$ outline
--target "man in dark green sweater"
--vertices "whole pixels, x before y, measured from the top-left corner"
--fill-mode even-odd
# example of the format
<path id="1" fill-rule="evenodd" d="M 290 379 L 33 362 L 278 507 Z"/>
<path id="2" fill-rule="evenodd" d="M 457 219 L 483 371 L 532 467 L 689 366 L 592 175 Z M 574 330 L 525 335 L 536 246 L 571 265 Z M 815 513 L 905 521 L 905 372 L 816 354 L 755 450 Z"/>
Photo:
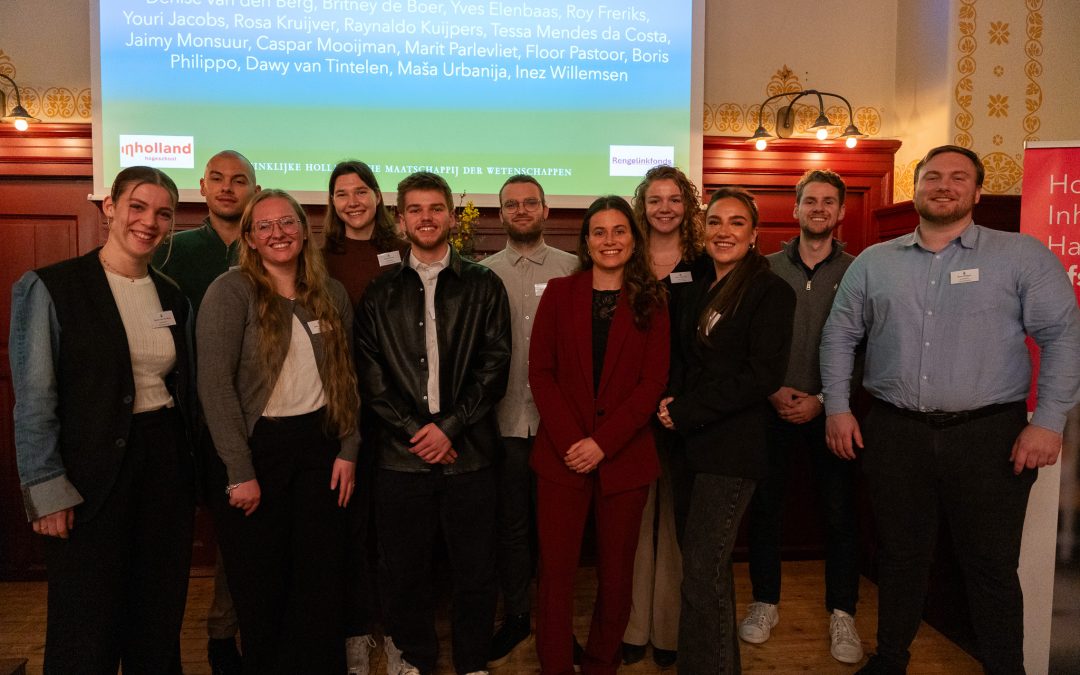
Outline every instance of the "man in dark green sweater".
<path id="1" fill-rule="evenodd" d="M 200 192 L 206 201 L 210 213 L 200 227 L 175 234 L 158 248 L 153 265 L 173 279 L 191 302 L 193 310 L 196 314 L 206 290 L 212 281 L 237 263 L 241 217 L 249 201 L 260 190 L 252 164 L 240 152 L 224 150 L 211 157 L 200 180 Z M 236 644 L 238 623 L 219 554 L 214 587 L 214 598 L 207 615 L 208 657 L 214 675 L 240 675 L 240 657 Z M 199 452 L 208 458 L 215 451 L 204 426 L 199 441 Z"/>
<path id="2" fill-rule="evenodd" d="M 793 215 L 800 223 L 800 235 L 785 244 L 781 251 L 768 256 L 772 271 L 789 283 L 798 295 L 789 363 L 783 386 L 768 398 L 774 409 L 768 427 L 769 475 L 757 485 L 749 510 L 750 571 L 754 600 L 739 627 L 740 638 L 749 643 L 764 643 L 779 620 L 778 606 L 781 586 L 780 542 L 781 520 L 786 492 L 786 472 L 789 454 L 805 445 L 817 483 L 826 534 L 826 608 L 830 615 L 831 656 L 844 663 L 857 663 L 864 654 L 853 620 L 858 596 L 857 544 L 853 497 L 854 464 L 833 456 L 826 444 L 818 351 L 822 330 L 828 317 L 836 290 L 853 257 L 843 251 L 843 245 L 832 236 L 844 215 L 845 184 L 838 174 L 828 170 L 812 170 L 803 175 L 796 187 L 796 202 Z"/>

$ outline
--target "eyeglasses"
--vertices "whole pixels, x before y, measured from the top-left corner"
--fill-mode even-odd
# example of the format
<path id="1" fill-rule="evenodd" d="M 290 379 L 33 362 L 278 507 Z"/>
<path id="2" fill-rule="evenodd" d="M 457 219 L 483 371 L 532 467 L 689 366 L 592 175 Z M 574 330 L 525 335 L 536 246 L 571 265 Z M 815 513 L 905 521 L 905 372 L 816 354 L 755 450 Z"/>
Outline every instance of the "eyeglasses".
<path id="1" fill-rule="evenodd" d="M 253 232 L 257 238 L 265 240 L 270 238 L 273 234 L 275 226 L 279 227 L 283 234 L 290 235 L 294 235 L 298 232 L 299 224 L 297 218 L 292 216 L 282 217 L 282 218 L 258 221 L 253 224 Z"/>
<path id="2" fill-rule="evenodd" d="M 510 200 L 503 202 L 502 209 L 508 212 L 513 212 L 518 210 L 520 206 L 524 207 L 526 211 L 534 211 L 542 206 L 542 201 L 535 198 L 529 198 L 522 201 Z"/>

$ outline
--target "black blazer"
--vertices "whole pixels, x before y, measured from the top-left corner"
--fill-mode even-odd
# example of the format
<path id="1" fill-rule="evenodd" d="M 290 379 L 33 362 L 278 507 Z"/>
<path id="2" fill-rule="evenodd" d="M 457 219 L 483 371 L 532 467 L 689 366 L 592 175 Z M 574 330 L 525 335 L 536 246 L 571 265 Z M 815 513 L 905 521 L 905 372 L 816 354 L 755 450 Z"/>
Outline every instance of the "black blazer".
<path id="1" fill-rule="evenodd" d="M 51 295 L 59 326 L 59 361 L 55 364 L 59 398 L 57 414 L 60 422 L 60 450 L 67 476 L 85 501 L 76 508 L 77 521 L 86 521 L 94 517 L 111 491 L 126 450 L 133 413 L 135 390 L 126 333 L 96 249 L 88 253 L 35 271 Z M 191 343 L 191 314 L 189 302 L 172 280 L 151 268 L 149 272 L 164 310 L 173 312 L 176 323 L 170 328 L 177 356 L 175 370 L 167 377 L 167 384 L 190 429 L 195 408 Z M 189 438 L 183 438 L 180 443 L 190 450 Z"/>
<path id="2" fill-rule="evenodd" d="M 788 361 L 796 299 L 795 293 L 785 281 L 769 271 L 761 271 L 753 279 L 735 313 L 714 326 L 704 344 L 698 337 L 698 322 L 703 309 L 719 287 L 709 289 L 715 278 L 715 268 L 710 264 L 683 292 L 676 307 L 676 321 L 673 333 L 674 350 L 669 395 L 676 399 L 667 406 L 677 431 L 685 439 L 688 467 L 691 471 L 755 479 L 763 478 L 767 471 L 765 428 L 769 396 L 782 385 Z"/>

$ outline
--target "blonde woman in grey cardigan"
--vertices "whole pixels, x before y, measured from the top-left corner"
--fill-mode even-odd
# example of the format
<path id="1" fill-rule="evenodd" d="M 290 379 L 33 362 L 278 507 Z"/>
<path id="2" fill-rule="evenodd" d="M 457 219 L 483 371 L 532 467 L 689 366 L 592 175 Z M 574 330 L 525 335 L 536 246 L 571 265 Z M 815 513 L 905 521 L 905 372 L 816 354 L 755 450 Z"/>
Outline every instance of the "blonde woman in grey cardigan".
<path id="1" fill-rule="evenodd" d="M 211 469 L 219 478 L 211 499 L 228 577 L 240 620 L 244 673 L 344 672 L 343 630 L 344 510 L 354 489 L 359 399 L 351 356 L 352 311 L 344 287 L 328 277 L 320 251 L 312 244 L 306 216 L 296 200 L 281 190 L 263 190 L 249 204 L 242 218 L 240 265 L 212 282 L 202 303 L 197 326 L 199 393 L 219 460 Z"/>

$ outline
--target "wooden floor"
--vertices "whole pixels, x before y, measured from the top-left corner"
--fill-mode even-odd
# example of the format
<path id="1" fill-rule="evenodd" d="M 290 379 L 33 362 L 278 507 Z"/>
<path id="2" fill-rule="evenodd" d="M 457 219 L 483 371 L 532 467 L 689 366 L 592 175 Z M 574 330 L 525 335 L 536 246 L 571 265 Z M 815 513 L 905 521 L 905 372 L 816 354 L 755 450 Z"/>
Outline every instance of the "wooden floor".
<path id="1" fill-rule="evenodd" d="M 763 645 L 742 644 L 743 671 L 747 673 L 851 673 L 862 664 L 851 666 L 838 663 L 829 656 L 828 619 L 822 606 L 823 586 L 823 562 L 784 562 L 784 592 L 780 609 L 781 619 L 769 642 Z M 44 639 L 46 587 L 44 583 L 0 583 L 0 659 L 19 657 L 29 660 L 28 674 L 41 673 Z M 982 672 L 976 661 L 926 624 L 921 627 L 912 649 L 913 657 L 908 671 L 914 675 L 937 673 L 960 674 Z M 208 578 L 192 578 L 182 637 L 183 671 L 189 675 L 209 674 L 206 658 L 205 614 L 211 598 L 212 580 Z M 595 574 L 592 568 L 581 569 L 576 583 L 575 628 L 580 640 L 586 637 L 595 589 Z M 863 578 L 860 589 L 861 598 L 856 623 L 867 652 L 872 651 L 876 625 L 877 587 Z M 493 672 L 502 675 L 532 674 L 540 672 L 534 650 L 531 646 L 517 650 L 510 662 Z M 451 675 L 454 671 L 450 664 L 448 627 L 444 612 L 439 621 L 439 631 L 442 648 L 437 673 Z M 741 611 L 751 595 L 746 564 L 736 565 L 736 589 Z M 623 668 L 619 672 L 643 675 L 664 672 L 654 665 L 649 654 L 643 662 Z M 385 660 L 380 659 L 376 674 L 384 674 Z"/>

